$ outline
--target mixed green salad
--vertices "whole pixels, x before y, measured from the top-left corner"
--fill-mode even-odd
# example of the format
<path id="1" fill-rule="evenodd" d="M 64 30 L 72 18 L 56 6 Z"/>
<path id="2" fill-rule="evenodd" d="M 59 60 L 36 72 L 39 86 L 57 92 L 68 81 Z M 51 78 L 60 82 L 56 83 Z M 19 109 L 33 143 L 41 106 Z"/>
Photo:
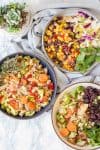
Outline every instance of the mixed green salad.
<path id="1" fill-rule="evenodd" d="M 100 48 L 86 47 L 88 48 L 80 48 L 80 53 L 77 58 L 76 61 L 75 69 L 79 71 L 84 73 L 85 72 L 93 65 L 91 64 L 98 62 L 96 63 L 100 63 Z"/>
<path id="2" fill-rule="evenodd" d="M 60 135 L 64 138 L 69 142 L 74 145 L 81 146 L 79 147 L 90 146 L 100 146 L 100 89 L 97 89 L 91 86 L 86 87 L 82 86 L 78 86 L 77 88 L 73 89 L 73 91 L 68 93 L 64 93 L 63 97 L 61 97 L 61 99 L 58 110 L 56 114 L 56 122 Z"/>
<path id="3" fill-rule="evenodd" d="M 54 85 L 49 75 L 48 70 L 47 68 L 42 66 L 40 62 L 37 58 L 32 58 L 29 56 L 23 56 L 19 55 L 12 58 L 10 58 L 4 61 L 0 66 L 0 108 L 2 109 L 9 114 L 13 116 L 31 116 L 38 112 L 47 105 L 48 105 L 51 99 L 54 89 Z"/>
<path id="4" fill-rule="evenodd" d="M 28 13 L 28 12 L 25 11 L 25 3 L 22 4 L 18 3 L 10 3 L 10 4 L 0 7 L 0 25 L 2 28 L 6 28 L 7 30 L 7 31 L 11 32 L 15 32 L 19 31 L 26 22 L 27 17 Z"/>

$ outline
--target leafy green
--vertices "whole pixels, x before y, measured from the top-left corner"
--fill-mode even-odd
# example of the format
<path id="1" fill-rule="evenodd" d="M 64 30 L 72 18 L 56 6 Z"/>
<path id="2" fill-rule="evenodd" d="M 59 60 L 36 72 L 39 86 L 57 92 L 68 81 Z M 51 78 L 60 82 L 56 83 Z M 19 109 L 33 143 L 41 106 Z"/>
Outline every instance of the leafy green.
<path id="1" fill-rule="evenodd" d="M 73 97 L 77 100 L 78 95 L 79 95 L 84 91 L 84 87 L 83 86 L 79 86 L 71 92 L 72 97 Z"/>
<path id="2" fill-rule="evenodd" d="M 89 129 L 90 128 L 85 128 L 84 130 L 86 134 L 90 141 L 90 144 L 94 146 L 96 146 L 100 145 L 100 126 L 95 126 L 93 127 Z"/>
<path id="3" fill-rule="evenodd" d="M 65 119 L 63 115 L 61 115 L 58 111 L 56 118 L 57 118 L 57 121 L 61 122 L 59 123 L 64 123 L 65 121 Z"/>
<path id="4" fill-rule="evenodd" d="M 83 52 L 90 53 L 94 53 L 98 52 L 99 53 L 100 52 L 100 48 L 98 47 L 93 48 L 95 47 L 87 47 L 85 48 L 81 48 L 80 51 Z"/>
<path id="5" fill-rule="evenodd" d="M 71 98 L 70 95 L 66 95 L 64 98 L 64 100 L 65 104 L 69 104 L 71 102 Z"/>
<path id="6" fill-rule="evenodd" d="M 76 90 L 73 90 L 71 93 L 72 97 L 75 97 L 73 98 L 77 99 L 78 94 Z"/>
<path id="7" fill-rule="evenodd" d="M 96 62 L 100 62 L 100 56 L 96 56 L 95 60 L 96 58 Z"/>
<path id="8" fill-rule="evenodd" d="M 85 58 L 85 52 L 81 52 L 77 59 L 78 62 L 82 62 Z"/>
<path id="9" fill-rule="evenodd" d="M 84 87 L 82 86 L 78 86 L 76 89 L 78 94 L 80 94 L 84 91 Z"/>
<path id="10" fill-rule="evenodd" d="M 0 17 L 0 25 L 3 25 L 4 23 L 4 19 L 1 15 Z"/>
<path id="11" fill-rule="evenodd" d="M 78 57 L 77 57 L 75 69 L 78 71 L 83 72 L 83 73 L 87 71 L 87 69 L 91 67 L 91 65 L 95 62 L 100 62 L 100 58 L 99 54 L 100 52 L 100 48 L 95 48 L 91 47 L 93 48 L 89 47 L 87 48 L 82 48 L 80 49 L 80 53 Z"/>

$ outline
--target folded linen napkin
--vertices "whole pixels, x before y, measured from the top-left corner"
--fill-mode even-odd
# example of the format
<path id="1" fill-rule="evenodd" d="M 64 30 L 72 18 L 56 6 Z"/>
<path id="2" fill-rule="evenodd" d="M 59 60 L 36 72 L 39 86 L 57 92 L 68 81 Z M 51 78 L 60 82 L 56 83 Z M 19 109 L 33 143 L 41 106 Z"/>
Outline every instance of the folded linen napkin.
<path id="1" fill-rule="evenodd" d="M 73 83 L 75 79 L 80 78 L 85 78 L 83 77 L 85 76 L 80 73 L 72 73 L 68 72 L 68 73 L 63 72 L 60 70 L 49 60 L 48 59 L 44 53 L 43 54 L 42 47 L 42 35 L 46 26 L 48 22 L 52 17 L 53 16 L 57 14 L 58 13 L 62 13 L 60 12 L 65 11 L 65 12 L 69 9 L 65 7 L 61 8 L 58 8 L 46 9 L 36 12 L 33 17 L 33 23 L 31 28 L 28 34 L 28 41 L 30 46 L 34 53 L 37 53 L 41 55 L 49 61 L 54 68 L 57 76 L 58 82 L 59 91 L 60 91 L 65 88 L 67 84 L 71 83 L 73 80 Z M 99 64 L 93 68 L 93 69 L 89 71 L 91 72 L 88 72 L 88 75 L 94 76 L 93 77 L 97 75 L 100 76 L 100 64 Z M 88 10 L 93 14 L 93 9 Z M 24 46 L 24 42 L 22 45 Z M 77 9 L 76 7 L 75 9 Z"/>

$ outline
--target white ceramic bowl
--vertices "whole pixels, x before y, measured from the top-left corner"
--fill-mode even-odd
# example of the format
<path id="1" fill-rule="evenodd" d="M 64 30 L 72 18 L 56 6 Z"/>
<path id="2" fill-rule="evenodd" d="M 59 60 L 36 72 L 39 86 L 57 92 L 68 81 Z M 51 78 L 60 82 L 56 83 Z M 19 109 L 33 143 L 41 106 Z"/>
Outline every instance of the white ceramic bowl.
<path id="1" fill-rule="evenodd" d="M 42 36 L 42 49 L 46 57 L 53 63 L 54 63 L 52 60 L 52 58 L 51 60 L 47 53 L 45 49 L 44 42 L 44 36 L 47 29 L 49 25 L 55 16 L 72 16 L 76 14 L 77 14 L 78 11 L 80 11 L 84 12 L 95 19 L 97 21 L 98 20 L 95 15 L 94 15 L 89 11 L 85 9 L 75 8 L 67 8 L 69 9 L 64 9 L 66 10 L 61 11 L 51 18 L 47 23 L 46 28 L 45 28 L 43 33 Z M 67 70 L 62 68 L 58 65 L 55 64 L 60 70 L 66 73 L 67 72 L 73 73 L 76 74 L 81 72 L 73 71 L 67 71 Z M 98 63 L 94 63 L 85 73 L 82 73 L 85 75 L 89 73 L 97 64 Z"/>
<path id="2" fill-rule="evenodd" d="M 99 85 L 92 83 L 76 83 L 72 85 L 71 85 L 64 90 L 58 97 L 55 102 L 54 107 L 53 105 L 52 116 L 52 123 L 55 131 L 58 136 L 64 143 L 70 147 L 74 148 L 72 149 L 81 150 L 94 150 L 100 148 L 100 146 L 98 147 L 94 147 L 86 146 L 82 147 L 75 145 L 74 145 L 70 143 L 64 138 L 63 138 L 59 132 L 56 122 L 56 114 L 58 110 L 61 99 L 64 94 L 65 93 L 69 93 L 70 92 L 77 87 L 81 85 L 81 86 L 88 87 L 86 86 L 91 86 L 95 88 L 100 89 L 100 85 Z"/>
<path id="3" fill-rule="evenodd" d="M 28 12 L 26 19 L 26 23 L 24 24 L 23 24 L 22 28 L 19 28 L 21 29 L 17 32 L 8 32 L 6 28 L 2 28 L 2 29 L 7 35 L 9 37 L 14 40 L 15 39 L 20 38 L 26 35 L 30 28 L 31 27 L 33 18 L 32 17 L 31 8 L 27 5 L 25 9 L 23 9 L 27 12 Z"/>

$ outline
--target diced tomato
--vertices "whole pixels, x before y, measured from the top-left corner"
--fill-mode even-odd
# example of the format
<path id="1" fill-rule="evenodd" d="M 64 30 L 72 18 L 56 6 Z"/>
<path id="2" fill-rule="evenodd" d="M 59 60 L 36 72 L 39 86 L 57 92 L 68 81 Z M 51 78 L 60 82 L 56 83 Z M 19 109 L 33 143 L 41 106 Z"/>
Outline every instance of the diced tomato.
<path id="1" fill-rule="evenodd" d="M 38 96 L 38 92 L 34 92 L 33 94 L 35 98 L 38 98 L 39 94 Z"/>
<path id="2" fill-rule="evenodd" d="M 40 98 L 39 97 L 39 95 L 37 91 L 33 92 L 31 90 L 30 95 L 32 96 L 36 99 Z"/>
<path id="3" fill-rule="evenodd" d="M 20 109 L 19 108 L 19 103 L 15 100 L 10 100 L 8 103 L 10 106 L 16 110 Z"/>
<path id="4" fill-rule="evenodd" d="M 37 85 L 37 83 L 35 81 L 31 83 L 32 88 L 33 87 L 36 87 Z"/>
<path id="5" fill-rule="evenodd" d="M 54 90 L 54 84 L 53 83 L 49 83 L 48 86 L 48 87 L 50 90 Z"/>
<path id="6" fill-rule="evenodd" d="M 55 34 L 53 35 L 54 39 L 57 39 L 58 36 L 59 35 Z"/>
<path id="7" fill-rule="evenodd" d="M 27 79 L 32 78 L 32 74 L 30 74 L 25 78 Z"/>
<path id="8" fill-rule="evenodd" d="M 0 104 L 2 102 L 3 98 L 2 94 L 1 96 L 0 94 Z"/>
<path id="9" fill-rule="evenodd" d="M 35 87 L 37 87 L 37 83 L 36 82 L 32 82 L 29 87 L 29 92 L 32 93 L 32 89 Z"/>
<path id="10" fill-rule="evenodd" d="M 32 87 L 33 86 L 29 85 L 28 89 L 31 94 L 32 91 Z"/>
<path id="11" fill-rule="evenodd" d="M 48 97 L 47 96 L 43 96 L 43 97 L 44 98 L 35 100 L 40 103 L 47 102 L 48 101 Z"/>

